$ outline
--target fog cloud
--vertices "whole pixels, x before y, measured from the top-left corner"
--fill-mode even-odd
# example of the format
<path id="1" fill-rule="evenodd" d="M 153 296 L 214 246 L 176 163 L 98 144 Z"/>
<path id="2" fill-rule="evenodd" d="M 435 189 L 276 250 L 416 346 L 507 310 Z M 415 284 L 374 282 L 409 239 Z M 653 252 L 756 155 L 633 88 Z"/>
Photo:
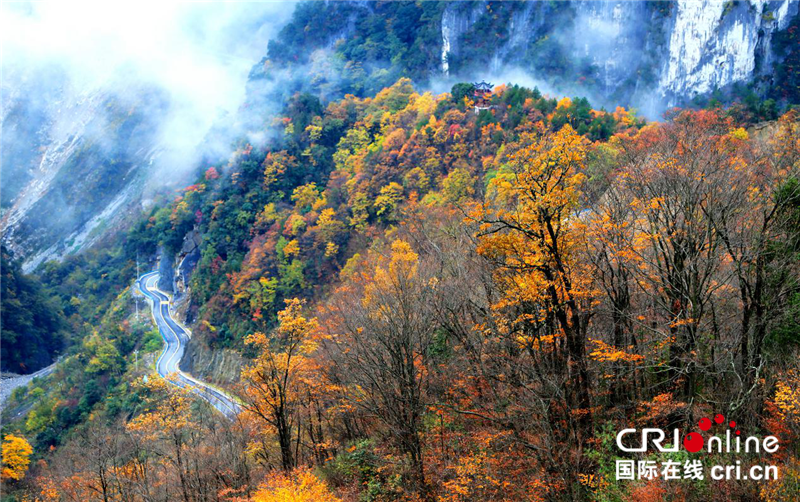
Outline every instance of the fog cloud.
<path id="1" fill-rule="evenodd" d="M 169 105 L 156 107 L 152 112 L 164 115 L 157 117 L 161 153 L 157 162 L 173 173 L 185 172 L 212 145 L 205 137 L 213 123 L 225 115 L 234 113 L 245 98 L 245 83 L 250 69 L 266 52 L 267 42 L 292 14 L 292 2 L 258 2 L 214 3 L 165 0 L 156 2 L 142 1 L 57 1 L 0 3 L 0 46 L 2 53 L 3 90 L 6 95 L 18 84 L 48 75 L 56 68 L 65 80 L 58 92 L 89 94 L 97 91 L 130 100 L 132 90 L 154 89 Z"/>

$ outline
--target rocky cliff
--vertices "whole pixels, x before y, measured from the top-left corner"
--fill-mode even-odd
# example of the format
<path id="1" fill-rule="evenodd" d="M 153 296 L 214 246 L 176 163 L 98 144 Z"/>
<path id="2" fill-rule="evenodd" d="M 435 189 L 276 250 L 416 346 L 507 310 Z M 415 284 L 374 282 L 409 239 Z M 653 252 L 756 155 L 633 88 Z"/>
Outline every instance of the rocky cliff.
<path id="1" fill-rule="evenodd" d="M 692 97 L 737 83 L 757 82 L 769 86 L 774 67 L 782 57 L 773 50 L 772 36 L 787 29 L 798 14 L 798 0 L 750 1 L 713 0 L 678 0 L 674 2 L 640 2 L 602 0 L 566 2 L 523 2 L 500 5 L 496 2 L 450 3 L 441 16 L 441 71 L 445 74 L 463 75 L 475 70 L 475 60 L 487 65 L 490 72 L 499 73 L 508 68 L 518 68 L 540 81 L 565 88 L 581 87 L 601 100 L 626 101 L 641 107 L 674 105 Z"/>
<path id="2" fill-rule="evenodd" d="M 1 112 L 3 132 L 2 137 L 2 240 L 24 261 L 23 269 L 28 272 L 44 261 L 76 251 L 89 244 L 122 219 L 129 208 L 139 202 L 149 168 L 158 154 L 156 139 L 158 113 L 164 105 L 160 95 L 151 89 L 135 88 L 126 94 L 74 89 L 65 81 L 40 75 L 4 87 L 5 95 Z"/>

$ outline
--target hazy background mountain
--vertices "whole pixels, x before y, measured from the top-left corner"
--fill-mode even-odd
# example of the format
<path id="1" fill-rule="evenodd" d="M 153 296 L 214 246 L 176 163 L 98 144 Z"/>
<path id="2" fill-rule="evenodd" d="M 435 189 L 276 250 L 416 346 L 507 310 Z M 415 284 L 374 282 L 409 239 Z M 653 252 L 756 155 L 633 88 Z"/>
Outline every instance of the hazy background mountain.
<path id="1" fill-rule="evenodd" d="M 453 82 L 483 78 L 490 81 L 535 84 L 550 93 L 586 95 L 599 104 L 633 106 L 654 119 L 668 106 L 687 103 L 694 97 L 725 90 L 728 98 L 744 97 L 750 92 L 793 102 L 797 100 L 797 84 L 790 76 L 796 64 L 797 38 L 791 27 L 797 25 L 798 2 L 790 0 L 764 1 L 687 0 L 670 2 L 581 1 L 567 2 L 433 2 L 413 3 L 339 2 L 299 5 L 291 21 L 271 43 L 261 76 L 269 77 L 287 66 L 304 65 L 307 86 L 328 95 L 379 90 L 404 75 L 430 84 L 434 89 L 447 90 Z"/>
<path id="2" fill-rule="evenodd" d="M 273 3 L 221 4 L 175 2 L 146 4 L 111 2 L 34 2 L 2 4 L 2 99 L 0 107 L 2 122 L 2 210 L 3 240 L 22 260 L 27 271 L 44 261 L 80 249 L 101 235 L 141 201 L 146 186 L 163 186 L 178 181 L 206 155 L 223 156 L 238 130 L 235 121 L 226 119 L 242 105 L 248 73 L 278 26 L 291 15 L 291 6 Z M 214 123 L 225 124 L 212 135 L 207 134 Z"/>

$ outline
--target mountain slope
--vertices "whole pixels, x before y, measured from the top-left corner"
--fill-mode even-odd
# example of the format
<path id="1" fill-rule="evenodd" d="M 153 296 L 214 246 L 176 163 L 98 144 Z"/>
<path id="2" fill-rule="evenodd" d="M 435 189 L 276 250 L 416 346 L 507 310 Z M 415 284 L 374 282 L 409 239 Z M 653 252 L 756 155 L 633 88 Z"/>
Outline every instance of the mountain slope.
<path id="1" fill-rule="evenodd" d="M 23 274 L 18 263 L 12 257 L 3 246 L 1 266 L 2 271 L 1 286 L 0 327 L 2 331 L 2 355 L 0 372 L 30 373 L 50 364 L 61 350 L 64 344 L 66 322 L 57 300 L 46 294 L 37 278 Z"/>
<path id="2" fill-rule="evenodd" d="M 349 94 L 372 95 L 403 77 L 438 90 L 446 90 L 457 80 L 522 81 L 556 95 L 588 95 L 597 105 L 634 107 L 654 118 L 668 105 L 713 99 L 741 100 L 752 105 L 769 96 L 783 105 L 797 103 L 797 0 L 742 1 L 604 2 L 307 2 L 298 5 L 290 21 L 269 44 L 266 57 L 250 72 L 247 100 L 239 113 L 222 119 L 206 140 L 225 138 L 235 127 L 267 142 L 274 132 L 270 116 L 298 90 L 310 91 L 325 101 Z M 129 210 L 138 210 L 143 183 L 177 177 L 170 165 L 178 159 L 159 157 L 170 146 L 163 136 L 161 117 L 174 103 L 155 88 L 134 83 L 122 86 L 116 81 L 93 91 L 72 90 L 66 74 L 52 69 L 4 81 L 2 167 L 3 185 L 0 201 L 2 208 L 3 242 L 23 260 L 25 270 L 76 251 L 97 240 Z M 775 119 L 777 107 L 768 104 L 754 113 L 763 119 Z"/>
<path id="3" fill-rule="evenodd" d="M 157 91 L 150 89 L 131 89 L 129 93 L 106 94 L 101 91 L 77 93 L 57 85 L 54 91 L 41 96 L 41 81 L 35 80 L 18 95 L 9 97 L 8 111 L 3 118 L 3 150 L 8 156 L 3 163 L 3 177 L 9 179 L 12 189 L 3 192 L 2 239 L 24 262 L 23 268 L 28 272 L 44 261 L 74 252 L 101 235 L 104 230 L 112 227 L 138 199 L 156 153 L 158 119 L 166 104 Z M 31 110 L 28 106 L 33 102 L 42 107 Z"/>
<path id="4" fill-rule="evenodd" d="M 345 499 L 509 500 L 534 496 L 544 500 L 633 499 L 642 493 L 638 483 L 611 483 L 618 454 L 613 432 L 635 423 L 694 422 L 721 407 L 749 434 L 769 435 L 796 428 L 796 369 L 797 336 L 791 335 L 798 290 L 798 124 L 796 111 L 765 127 L 745 129 L 724 108 L 681 112 L 665 123 L 646 123 L 621 107 L 611 113 L 593 109 L 585 98 L 548 98 L 535 89 L 498 85 L 484 110 L 475 110 L 471 84 L 457 84 L 449 94 L 420 93 L 405 79 L 369 98 L 349 97 L 323 105 L 312 95 L 296 94 L 279 120 L 283 132 L 268 149 L 243 142 L 231 158 L 208 169 L 165 204 L 157 204 L 126 238 L 125 283 L 137 251 L 149 256 L 160 246 L 168 263 L 184 263 L 199 255 L 198 267 L 179 266 L 178 277 L 194 345 L 240 352 L 241 373 L 225 380 L 211 364 L 209 378 L 243 399 L 242 422 L 228 423 L 155 377 L 133 348 L 150 345 L 123 289 L 97 332 L 90 333 L 68 369 L 86 390 L 52 387 L 26 428 L 37 445 L 56 444 L 31 485 L 44 491 L 55 482 L 63 494 L 78 494 L 86 484 L 112 479 L 107 492 L 133 501 L 144 487 L 155 500 L 169 500 L 182 491 L 189 500 L 219 493 L 249 494 L 260 479 L 309 482 L 295 467 L 314 464 L 331 491 Z M 716 484 L 669 485 L 679 499 L 701 500 Z M 791 470 L 794 458 L 741 455 L 742 466 L 769 461 Z M 147 476 L 130 476 L 126 470 L 96 471 L 95 465 L 126 465 L 133 461 Z M 763 485 L 736 484 L 737 498 L 755 499 Z M 107 273 L 84 266 L 69 274 L 110 281 Z M 741 303 L 741 283 L 760 280 L 764 289 L 744 291 L 751 309 Z M 791 493 L 792 483 L 781 479 L 769 485 L 773 493 Z M 188 460 L 155 466 L 158 451 Z M 51 282 L 59 283 L 65 265 L 48 264 Z M 103 450 L 92 441 L 126 445 Z M 233 466 L 217 476 L 220 461 Z M 661 462 L 675 457 L 651 452 Z"/>

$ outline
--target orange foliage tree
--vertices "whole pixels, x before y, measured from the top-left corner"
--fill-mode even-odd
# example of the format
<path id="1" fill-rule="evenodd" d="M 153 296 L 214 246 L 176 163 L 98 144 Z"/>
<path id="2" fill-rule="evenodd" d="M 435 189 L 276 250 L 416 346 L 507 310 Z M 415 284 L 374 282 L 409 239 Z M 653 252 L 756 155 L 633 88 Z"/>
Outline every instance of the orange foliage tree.
<path id="1" fill-rule="evenodd" d="M 296 464 L 294 439 L 299 441 L 298 421 L 303 398 L 308 395 L 314 367 L 311 357 L 316 350 L 317 344 L 313 335 L 318 326 L 316 318 L 308 319 L 302 315 L 302 303 L 299 299 L 286 300 L 286 308 L 278 313 L 278 328 L 269 336 L 259 332 L 247 336 L 246 343 L 256 348 L 258 353 L 254 362 L 243 370 L 242 377 L 244 381 L 243 394 L 247 414 L 263 423 L 277 436 L 283 470 L 291 470 Z"/>
<path id="2" fill-rule="evenodd" d="M 307 468 L 301 468 L 288 473 L 272 473 L 268 479 L 254 495 L 251 499 L 252 502 L 341 502 L 341 499 L 335 496 L 326 484 Z"/>
<path id="3" fill-rule="evenodd" d="M 586 152 L 585 139 L 578 135 L 567 125 L 555 134 L 540 132 L 524 132 L 509 157 L 509 165 L 491 181 L 489 200 L 476 217 L 482 223 L 478 251 L 497 264 L 496 278 L 504 297 L 493 306 L 505 315 L 512 313 L 508 329 L 521 348 L 534 348 L 549 344 L 555 348 L 554 353 L 562 362 L 567 405 L 571 413 L 574 434 L 580 444 L 585 444 L 591 434 L 589 376 L 586 355 L 586 341 L 590 307 L 591 289 L 586 268 L 580 256 L 583 234 L 578 205 Z"/>

